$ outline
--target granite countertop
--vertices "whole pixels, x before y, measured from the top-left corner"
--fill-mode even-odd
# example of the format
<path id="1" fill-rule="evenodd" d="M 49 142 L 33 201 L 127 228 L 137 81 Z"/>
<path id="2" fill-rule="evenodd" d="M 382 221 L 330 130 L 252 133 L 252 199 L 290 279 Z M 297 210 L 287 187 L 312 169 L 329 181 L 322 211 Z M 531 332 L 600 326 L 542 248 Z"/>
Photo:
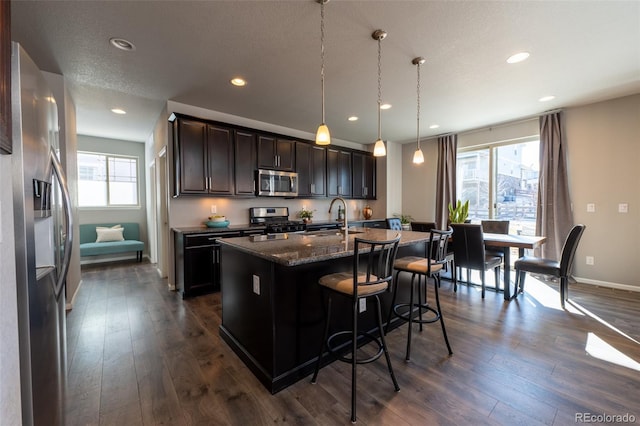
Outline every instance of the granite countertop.
<path id="1" fill-rule="evenodd" d="M 264 231 L 266 228 L 263 226 L 253 226 L 249 224 L 240 224 L 236 225 L 230 225 L 227 227 L 218 228 L 210 227 L 203 225 L 195 227 L 186 227 L 172 228 L 174 232 L 185 234 L 208 233 L 232 232 L 235 231 L 260 230 Z"/>
<path id="2" fill-rule="evenodd" d="M 391 240 L 399 233 L 401 234 L 400 246 L 405 246 L 426 241 L 431 237 L 426 233 L 368 228 L 350 228 L 346 242 L 342 233 L 326 231 L 308 234 L 287 234 L 287 239 L 278 239 L 263 241 L 252 241 L 251 237 L 228 238 L 220 241 L 223 246 L 229 246 L 264 259 L 287 266 L 295 266 L 349 256 L 353 255 L 355 238 L 375 240 Z"/>

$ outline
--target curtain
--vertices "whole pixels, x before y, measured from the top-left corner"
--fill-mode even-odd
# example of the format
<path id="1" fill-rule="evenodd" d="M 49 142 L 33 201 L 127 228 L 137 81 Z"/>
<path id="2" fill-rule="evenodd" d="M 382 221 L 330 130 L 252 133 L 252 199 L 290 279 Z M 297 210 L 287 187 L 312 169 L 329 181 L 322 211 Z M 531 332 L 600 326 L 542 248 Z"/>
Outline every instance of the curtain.
<path id="1" fill-rule="evenodd" d="M 538 255 L 547 258 L 560 260 L 563 243 L 573 224 L 568 184 L 566 157 L 566 144 L 564 140 L 563 113 L 560 111 L 541 116 L 539 121 L 540 127 L 540 166 L 536 228 L 536 234 L 546 236 L 547 240 L 541 247 Z"/>
<path id="2" fill-rule="evenodd" d="M 448 218 L 448 203 L 455 203 L 456 197 L 456 168 L 457 146 L 457 133 L 438 137 L 438 157 L 437 180 L 436 205 L 436 223 L 439 229 L 446 229 Z"/>

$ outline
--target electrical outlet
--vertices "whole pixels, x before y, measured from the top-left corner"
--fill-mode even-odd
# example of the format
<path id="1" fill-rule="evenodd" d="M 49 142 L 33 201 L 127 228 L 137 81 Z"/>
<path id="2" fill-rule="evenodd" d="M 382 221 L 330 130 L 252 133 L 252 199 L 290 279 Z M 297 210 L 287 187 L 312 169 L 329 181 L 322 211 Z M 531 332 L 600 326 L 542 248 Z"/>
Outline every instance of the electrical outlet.
<path id="1" fill-rule="evenodd" d="M 359 302 L 359 313 L 365 312 L 366 310 L 366 299 L 360 299 Z"/>
<path id="2" fill-rule="evenodd" d="M 628 204 L 626 203 L 620 203 L 618 206 L 618 212 L 621 213 L 628 213 Z"/>
<path id="3" fill-rule="evenodd" d="M 253 292 L 258 295 L 260 295 L 260 277 L 256 275 L 253 275 Z"/>
<path id="4" fill-rule="evenodd" d="M 211 214 L 216 214 L 217 212 L 217 206 L 215 205 L 211 205 L 210 210 L 211 208 Z"/>
<path id="5" fill-rule="evenodd" d="M 306 210 L 306 205 L 303 204 L 302 209 L 302 210 Z"/>
<path id="6" fill-rule="evenodd" d="M 592 256 L 586 256 L 586 264 L 589 265 L 594 265 L 594 257 Z"/>
<path id="7" fill-rule="evenodd" d="M 595 213 L 595 204 L 593 203 L 588 203 L 587 206 L 587 212 L 593 213 L 594 211 Z"/>

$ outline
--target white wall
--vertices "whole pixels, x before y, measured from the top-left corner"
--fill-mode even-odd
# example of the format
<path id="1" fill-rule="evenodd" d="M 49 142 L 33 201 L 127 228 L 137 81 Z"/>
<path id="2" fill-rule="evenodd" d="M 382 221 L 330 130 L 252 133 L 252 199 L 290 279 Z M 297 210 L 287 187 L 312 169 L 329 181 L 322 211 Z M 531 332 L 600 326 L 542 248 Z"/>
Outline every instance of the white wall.
<path id="1" fill-rule="evenodd" d="M 640 280 L 635 266 L 640 258 L 640 94 L 565 110 L 565 125 L 568 147 L 567 151 L 570 192 L 574 208 L 574 222 L 586 224 L 586 229 L 577 251 L 574 275 L 584 282 L 606 285 L 613 285 L 640 290 Z M 618 213 L 618 203 L 627 203 L 629 212 L 625 214 Z M 586 203 L 596 203 L 595 213 L 586 213 Z M 587 255 L 595 257 L 594 266 L 586 265 L 585 259 Z"/>
<path id="2" fill-rule="evenodd" d="M 421 147 L 425 160 L 423 164 L 417 165 L 412 162 L 414 153 L 416 149 L 416 143 L 411 143 L 403 145 L 402 156 L 402 178 L 403 186 L 402 209 L 404 214 L 408 214 L 416 221 L 436 221 L 435 213 L 436 209 L 435 205 L 436 195 L 437 171 L 438 160 L 437 139 L 428 139 L 426 140 L 421 140 Z"/>

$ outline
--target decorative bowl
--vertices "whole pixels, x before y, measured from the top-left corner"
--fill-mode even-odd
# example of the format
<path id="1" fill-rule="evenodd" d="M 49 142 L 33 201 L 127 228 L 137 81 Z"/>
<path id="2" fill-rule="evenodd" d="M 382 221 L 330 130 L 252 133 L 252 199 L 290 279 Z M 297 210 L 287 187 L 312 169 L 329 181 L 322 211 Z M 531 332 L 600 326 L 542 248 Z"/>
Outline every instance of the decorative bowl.
<path id="1" fill-rule="evenodd" d="M 223 222 L 227 221 L 225 216 L 211 216 L 210 218 L 209 216 L 209 221 L 214 222 Z"/>
<path id="2" fill-rule="evenodd" d="M 206 226 L 212 228 L 221 228 L 228 227 L 229 223 L 231 223 L 227 220 L 223 220 L 225 221 L 209 221 L 205 222 Z"/>

